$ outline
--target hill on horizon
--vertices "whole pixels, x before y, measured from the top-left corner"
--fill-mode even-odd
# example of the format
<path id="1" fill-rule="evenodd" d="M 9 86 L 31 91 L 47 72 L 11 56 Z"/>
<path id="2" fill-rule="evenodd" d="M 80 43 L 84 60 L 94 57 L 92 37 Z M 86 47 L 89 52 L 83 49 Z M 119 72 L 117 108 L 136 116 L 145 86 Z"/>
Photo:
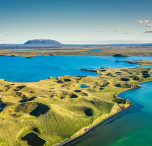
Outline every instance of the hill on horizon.
<path id="1" fill-rule="evenodd" d="M 54 40 L 46 39 L 33 39 L 35 40 L 30 40 L 24 43 L 26 45 L 49 45 L 58 46 L 63 45 L 59 42 Z"/>

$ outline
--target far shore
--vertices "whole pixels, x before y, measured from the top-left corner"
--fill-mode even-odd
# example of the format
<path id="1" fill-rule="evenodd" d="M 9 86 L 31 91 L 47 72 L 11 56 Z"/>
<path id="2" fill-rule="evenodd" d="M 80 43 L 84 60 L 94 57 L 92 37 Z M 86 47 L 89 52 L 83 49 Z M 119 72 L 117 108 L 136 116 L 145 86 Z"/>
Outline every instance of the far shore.
<path id="1" fill-rule="evenodd" d="M 139 45 L 141 44 L 135 45 L 131 44 L 129 45 L 67 45 L 60 47 L 40 47 L 42 48 L 36 47 L 32 47 L 24 48 L 20 47 L 12 48 L 10 47 L 6 48 L 4 47 L 0 48 L 0 56 L 21 56 L 28 57 L 41 56 L 39 55 L 46 56 L 67 55 L 71 55 L 90 56 L 114 56 L 118 57 L 137 56 L 152 56 L 152 45 Z M 99 51 L 96 51 L 97 50 Z"/>

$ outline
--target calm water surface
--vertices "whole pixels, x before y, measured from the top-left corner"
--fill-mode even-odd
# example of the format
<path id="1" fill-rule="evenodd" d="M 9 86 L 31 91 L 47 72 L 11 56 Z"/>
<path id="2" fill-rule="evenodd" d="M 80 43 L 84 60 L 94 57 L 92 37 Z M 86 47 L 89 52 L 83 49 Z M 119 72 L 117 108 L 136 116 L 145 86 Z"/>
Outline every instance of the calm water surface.
<path id="1" fill-rule="evenodd" d="M 144 66 L 141 67 L 148 68 L 152 68 L 152 65 L 146 65 Z"/>
<path id="2" fill-rule="evenodd" d="M 80 70 L 82 68 L 93 69 L 102 67 L 115 68 L 122 68 L 133 67 L 137 66 L 136 64 L 132 64 L 121 62 L 114 62 L 117 60 L 139 60 L 143 59 L 148 60 L 152 60 L 152 57 L 121 57 L 91 56 L 38 56 L 33 58 L 17 57 L 10 57 L 0 56 L 0 77 L 1 79 L 5 79 L 9 81 L 18 82 L 30 82 L 42 80 L 47 78 L 51 76 L 55 77 L 58 76 L 70 75 L 73 76 L 96 76 L 98 75 L 94 72 L 88 72 Z"/>
<path id="3" fill-rule="evenodd" d="M 91 51 L 86 51 L 89 52 L 101 52 L 103 50 L 89 50 Z"/>
<path id="4" fill-rule="evenodd" d="M 86 84 L 81 84 L 80 88 L 89 88 L 89 86 L 84 85 Z"/>

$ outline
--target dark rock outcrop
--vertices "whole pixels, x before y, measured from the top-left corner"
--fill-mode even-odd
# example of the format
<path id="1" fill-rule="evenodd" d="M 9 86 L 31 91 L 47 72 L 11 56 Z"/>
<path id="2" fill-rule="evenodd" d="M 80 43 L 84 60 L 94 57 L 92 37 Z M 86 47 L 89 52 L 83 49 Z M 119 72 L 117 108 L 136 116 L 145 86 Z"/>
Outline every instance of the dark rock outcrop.
<path id="1" fill-rule="evenodd" d="M 127 57 L 127 55 L 123 54 L 115 54 L 112 56 L 117 57 Z"/>

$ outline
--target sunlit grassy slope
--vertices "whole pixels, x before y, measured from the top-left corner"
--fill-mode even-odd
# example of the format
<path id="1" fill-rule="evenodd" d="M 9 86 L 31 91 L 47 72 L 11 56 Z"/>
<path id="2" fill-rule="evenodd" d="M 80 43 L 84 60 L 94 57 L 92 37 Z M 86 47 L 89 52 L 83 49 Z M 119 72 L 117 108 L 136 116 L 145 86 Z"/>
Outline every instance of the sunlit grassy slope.
<path id="1" fill-rule="evenodd" d="M 122 110 L 131 105 L 129 101 L 125 99 L 121 99 L 117 97 L 117 94 L 128 89 L 133 88 L 137 88 L 140 86 L 138 84 L 142 82 L 151 80 L 150 73 L 151 69 L 143 68 L 114 69 L 113 69 L 104 68 L 95 70 L 100 76 L 96 77 L 73 77 L 69 76 L 59 77 L 51 77 L 48 79 L 37 82 L 29 83 L 14 83 L 5 81 L 1 79 L 0 82 L 0 92 L 1 102 L 4 107 L 0 114 L 0 143 L 4 145 L 17 146 L 17 145 L 22 146 L 27 145 L 26 141 L 22 141 L 21 138 L 26 134 L 31 131 L 35 132 L 39 136 L 47 141 L 45 145 L 52 145 L 60 142 L 68 138 L 74 137 L 79 135 L 85 132 L 89 127 L 93 126 L 104 119 Z M 89 85 L 89 88 L 80 88 L 81 84 Z"/>

